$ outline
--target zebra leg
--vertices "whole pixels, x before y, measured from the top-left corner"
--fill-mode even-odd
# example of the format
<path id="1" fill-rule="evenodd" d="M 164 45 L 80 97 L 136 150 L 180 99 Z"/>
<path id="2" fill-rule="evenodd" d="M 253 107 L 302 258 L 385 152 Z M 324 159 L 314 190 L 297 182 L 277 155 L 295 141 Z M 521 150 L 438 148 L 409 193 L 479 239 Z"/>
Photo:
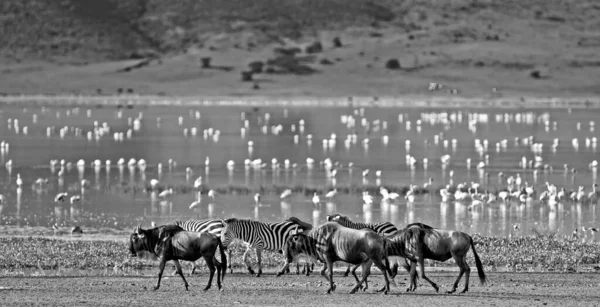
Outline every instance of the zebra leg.
<path id="1" fill-rule="evenodd" d="M 230 274 L 233 274 L 232 263 L 233 262 L 231 256 L 232 258 L 232 253 L 231 249 L 228 248 L 230 247 L 226 247 L 227 251 L 228 268 L 230 270 Z"/>
<path id="2" fill-rule="evenodd" d="M 262 273 L 262 253 L 262 249 L 261 247 L 257 247 L 256 249 L 256 253 L 258 268 L 258 272 L 256 276 L 256 277 L 260 277 Z"/>
<path id="3" fill-rule="evenodd" d="M 325 261 L 326 259 L 326 265 L 329 270 L 328 278 L 330 285 L 326 293 L 330 295 L 332 291 L 335 291 L 336 286 L 333 281 L 333 262 L 334 262 L 331 258 L 326 256 Z"/>
<path id="4" fill-rule="evenodd" d="M 243 256 L 243 262 L 246 264 L 248 272 L 252 275 L 256 273 L 254 271 L 251 267 L 251 266 L 248 261 L 248 254 L 250 250 L 250 246 L 247 246 L 247 248 Z"/>

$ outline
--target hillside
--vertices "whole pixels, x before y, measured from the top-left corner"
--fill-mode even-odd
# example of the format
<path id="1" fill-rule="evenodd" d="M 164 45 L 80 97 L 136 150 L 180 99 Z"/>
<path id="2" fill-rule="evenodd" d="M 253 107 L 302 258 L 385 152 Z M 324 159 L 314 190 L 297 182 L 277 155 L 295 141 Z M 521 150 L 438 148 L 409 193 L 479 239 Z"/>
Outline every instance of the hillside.
<path id="1" fill-rule="evenodd" d="M 0 93 L 113 93 L 130 90 L 136 93 L 190 95 L 315 95 L 319 96 L 429 94 L 429 82 L 445 85 L 434 94 L 472 95 L 600 95 L 600 3 L 592 0 L 452 0 L 373 1 L 359 0 L 170 0 L 3 0 L 0 6 Z M 253 75 L 254 82 L 241 82 L 241 74 L 251 61 L 261 61 L 270 69 Z M 277 47 L 290 51 L 294 46 L 303 51 L 289 57 L 272 51 Z M 386 61 L 397 58 L 399 66 L 394 69 L 386 69 Z M 210 57 L 212 66 L 202 69 L 200 62 L 201 57 Z M 334 46 L 334 38 L 338 38 L 341 46 Z"/>

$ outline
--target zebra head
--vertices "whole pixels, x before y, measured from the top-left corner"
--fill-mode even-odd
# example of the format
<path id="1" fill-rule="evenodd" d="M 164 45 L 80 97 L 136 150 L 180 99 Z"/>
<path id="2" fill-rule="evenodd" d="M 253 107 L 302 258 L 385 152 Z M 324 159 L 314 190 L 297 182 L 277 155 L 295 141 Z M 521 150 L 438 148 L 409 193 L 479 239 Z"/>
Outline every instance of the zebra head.
<path id="1" fill-rule="evenodd" d="M 330 222 L 336 222 L 343 225 L 347 224 L 350 222 L 351 222 L 347 216 L 342 215 L 338 213 L 335 214 L 327 216 L 327 221 Z"/>
<path id="2" fill-rule="evenodd" d="M 222 231 L 221 234 L 221 239 L 223 246 L 229 246 L 230 243 L 237 237 L 238 221 L 236 218 L 231 218 L 224 221 L 225 226 Z"/>

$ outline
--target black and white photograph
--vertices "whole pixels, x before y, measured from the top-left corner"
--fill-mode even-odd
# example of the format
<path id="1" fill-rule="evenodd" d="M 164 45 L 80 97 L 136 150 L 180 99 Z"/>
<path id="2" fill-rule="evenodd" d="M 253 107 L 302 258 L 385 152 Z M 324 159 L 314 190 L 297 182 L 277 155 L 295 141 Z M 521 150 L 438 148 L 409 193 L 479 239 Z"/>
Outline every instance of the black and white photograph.
<path id="1" fill-rule="evenodd" d="M 598 175 L 600 116 L 600 0 L 0 0 L 0 306 L 518 306 L 599 306 L 600 295 L 600 193 Z"/>

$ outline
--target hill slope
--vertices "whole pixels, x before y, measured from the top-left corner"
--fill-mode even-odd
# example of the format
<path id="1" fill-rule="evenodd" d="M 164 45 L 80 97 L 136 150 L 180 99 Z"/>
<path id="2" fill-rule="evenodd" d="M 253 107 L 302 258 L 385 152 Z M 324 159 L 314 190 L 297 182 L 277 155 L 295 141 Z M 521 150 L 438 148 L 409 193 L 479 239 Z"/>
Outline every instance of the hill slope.
<path id="1" fill-rule="evenodd" d="M 51 92 L 114 93 L 119 88 L 131 88 L 134 92 L 188 95 L 397 95 L 411 93 L 431 94 L 427 89 L 430 81 L 446 85 L 437 94 L 447 94 L 446 89 L 455 89 L 459 95 L 514 95 L 537 94 L 557 95 L 600 94 L 600 55 L 600 5 L 594 1 L 556 0 L 454 0 L 371 1 L 361 0 L 174 0 L 170 1 L 150 0 L 5 0 L 0 3 L 0 62 L 5 67 L 1 72 L 0 92 Z M 302 51 L 293 61 L 295 66 L 302 65 L 304 73 L 255 74 L 255 82 L 241 82 L 240 75 L 249 62 L 282 59 L 273 53 L 273 47 L 297 46 L 303 49 L 315 40 L 322 44 L 323 50 L 308 54 Z M 161 59 L 138 69 L 116 72 L 125 67 L 139 63 L 127 59 L 157 56 Z M 214 64 L 211 69 L 201 69 L 199 62 L 200 57 L 211 57 Z M 400 69 L 385 69 L 387 59 L 399 59 Z M 343 45 L 340 49 L 333 46 L 334 37 L 339 37 Z"/>

